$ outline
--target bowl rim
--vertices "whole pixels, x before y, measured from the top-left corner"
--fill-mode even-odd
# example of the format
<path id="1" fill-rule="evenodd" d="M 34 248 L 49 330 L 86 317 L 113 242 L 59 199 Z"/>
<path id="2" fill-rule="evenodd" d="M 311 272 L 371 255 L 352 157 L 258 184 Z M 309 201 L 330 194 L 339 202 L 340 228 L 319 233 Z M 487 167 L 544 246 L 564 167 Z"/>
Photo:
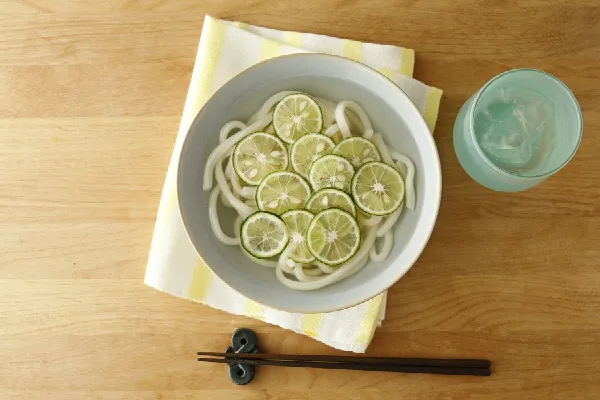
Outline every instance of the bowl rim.
<path id="1" fill-rule="evenodd" d="M 261 305 L 280 311 L 295 313 L 327 313 L 347 309 L 371 300 L 387 290 L 396 283 L 410 270 L 421 255 L 429 241 L 436 223 L 441 201 L 442 183 L 441 163 L 433 135 L 419 110 L 409 96 L 394 82 L 389 78 L 372 67 L 345 57 L 323 53 L 294 53 L 275 57 L 261 61 L 249 67 L 238 73 L 213 92 L 204 104 L 199 109 L 186 132 L 182 142 L 177 162 L 176 186 L 177 202 L 182 223 L 186 234 L 197 254 L 203 262 L 223 283 L 236 292 Z M 398 95 L 406 99 L 416 117 L 417 123 L 429 134 L 424 136 L 433 152 L 435 164 L 432 168 L 432 173 L 436 176 L 433 189 L 435 197 L 433 200 L 434 210 L 422 217 L 426 221 L 421 221 L 422 225 L 427 221 L 428 228 L 421 243 L 411 259 L 405 264 L 409 266 L 403 269 L 385 284 L 352 301 L 341 305 L 300 310 L 283 308 L 262 302 L 251 297 L 247 292 L 234 287 L 224 279 L 209 265 L 204 260 L 201 253 L 192 239 L 189 231 L 187 219 L 182 210 L 182 202 L 180 194 L 180 181 L 181 177 L 180 173 L 184 150 L 188 142 L 188 138 L 203 110 L 209 102 L 215 96 L 233 81 L 238 79 L 248 71 L 282 58 L 307 58 L 309 57 L 332 58 L 346 62 L 375 74 L 388 82 Z"/>

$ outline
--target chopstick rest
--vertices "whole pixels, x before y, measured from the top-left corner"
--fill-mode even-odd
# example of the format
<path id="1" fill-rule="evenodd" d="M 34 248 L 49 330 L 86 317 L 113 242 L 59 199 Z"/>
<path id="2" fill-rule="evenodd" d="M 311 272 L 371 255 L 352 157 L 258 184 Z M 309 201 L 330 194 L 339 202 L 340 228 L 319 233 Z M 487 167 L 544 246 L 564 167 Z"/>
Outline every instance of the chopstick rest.
<path id="1" fill-rule="evenodd" d="M 198 352 L 197 356 L 207 356 L 212 358 L 198 357 L 197 361 L 229 364 L 229 375 L 232 382 L 239 385 L 244 385 L 251 382 L 255 373 L 255 366 L 262 365 L 293 367 L 371 371 L 456 375 L 491 376 L 491 361 L 483 359 L 440 359 L 418 358 L 340 356 L 310 355 L 264 354 L 257 349 L 257 338 L 254 332 L 244 327 L 236 330 L 232 336 L 231 344 L 225 353 L 209 352 Z"/>
<path id="2" fill-rule="evenodd" d="M 257 344 L 258 340 L 255 334 L 252 330 L 244 328 L 240 328 L 233 332 L 230 345 L 224 354 L 238 355 L 242 354 L 253 355 L 260 354 Z M 236 362 L 232 360 L 227 362 L 229 369 L 229 377 L 232 382 L 237 385 L 245 385 L 251 382 L 255 374 L 255 366 L 244 362 Z M 229 360 L 229 356 L 225 358 Z"/>

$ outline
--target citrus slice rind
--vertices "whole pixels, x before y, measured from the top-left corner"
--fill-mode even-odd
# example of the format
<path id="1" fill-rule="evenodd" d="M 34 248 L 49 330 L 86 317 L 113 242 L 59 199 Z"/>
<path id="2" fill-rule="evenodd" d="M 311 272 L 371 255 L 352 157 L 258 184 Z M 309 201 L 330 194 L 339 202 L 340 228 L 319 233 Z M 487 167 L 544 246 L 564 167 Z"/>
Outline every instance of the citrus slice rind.
<path id="1" fill-rule="evenodd" d="M 354 168 L 350 162 L 341 156 L 333 155 L 326 155 L 313 162 L 309 170 L 309 181 L 315 191 L 323 188 L 330 187 L 349 192 L 351 180 L 354 173 Z"/>
<path id="2" fill-rule="evenodd" d="M 351 194 L 357 207 L 366 214 L 379 216 L 393 213 L 402 203 L 404 199 L 405 189 L 405 184 L 398 170 L 388 164 L 380 162 L 371 162 L 363 165 L 357 170 L 352 179 L 351 186 Z"/>
<path id="3" fill-rule="evenodd" d="M 290 144 L 293 143 L 302 136 L 309 133 L 320 132 L 323 126 L 323 119 L 322 112 L 317 102 L 308 95 L 301 93 L 296 93 L 284 97 L 275 107 L 273 114 L 273 127 L 277 135 L 285 142 Z"/>
<path id="4" fill-rule="evenodd" d="M 342 264 L 351 258 L 358 251 L 360 244 L 360 228 L 355 218 L 349 213 L 343 210 L 335 208 L 330 208 L 317 213 L 309 225 L 306 238 L 308 249 L 315 258 L 319 261 L 330 266 Z"/>
<path id="5" fill-rule="evenodd" d="M 293 169 L 303 177 L 308 178 L 308 172 L 311 164 L 322 156 L 329 154 L 333 149 L 335 144 L 331 138 L 319 133 L 310 133 L 301 137 L 293 143 L 290 149 L 290 162 Z"/>
<path id="6" fill-rule="evenodd" d="M 241 180 L 250 185 L 256 186 L 270 173 L 287 169 L 289 160 L 287 150 L 283 142 L 277 137 L 271 134 L 263 132 L 256 132 L 242 139 L 236 146 L 233 152 L 232 162 L 234 170 Z"/>
<path id="7" fill-rule="evenodd" d="M 339 155 L 350 161 L 355 169 L 368 162 L 375 161 L 380 161 L 381 157 L 374 143 L 363 137 L 351 137 L 344 139 L 337 144 L 331 154 Z"/>
<path id="8" fill-rule="evenodd" d="M 284 222 L 277 216 L 267 212 L 263 212 L 259 211 L 250 215 L 243 223 L 241 227 L 240 234 L 241 244 L 248 253 L 257 258 L 270 258 L 279 255 L 285 248 L 289 240 L 288 229 Z"/>
<path id="9" fill-rule="evenodd" d="M 291 209 L 303 209 L 311 193 L 310 185 L 298 173 L 287 171 L 278 171 L 268 175 L 261 181 L 256 190 L 255 199 L 259 210 L 266 211 L 279 215 Z"/>

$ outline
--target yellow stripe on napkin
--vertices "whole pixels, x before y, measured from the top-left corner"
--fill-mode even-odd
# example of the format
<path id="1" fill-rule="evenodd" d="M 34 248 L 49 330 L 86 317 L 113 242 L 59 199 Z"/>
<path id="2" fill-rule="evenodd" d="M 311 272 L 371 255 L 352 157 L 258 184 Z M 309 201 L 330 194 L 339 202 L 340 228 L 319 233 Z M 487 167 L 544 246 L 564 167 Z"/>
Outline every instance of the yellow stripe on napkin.
<path id="1" fill-rule="evenodd" d="M 318 329 L 321 322 L 323 318 L 323 314 L 306 314 L 302 317 L 301 328 L 302 333 L 310 337 L 315 338 L 318 336 Z"/>
<path id="2" fill-rule="evenodd" d="M 207 291 L 211 283 L 213 273 L 207 266 L 202 259 L 198 259 L 194 268 L 193 275 L 188 294 L 189 299 L 196 301 L 203 301 L 205 297 Z"/>
<path id="3" fill-rule="evenodd" d="M 379 68 L 376 70 L 389 79 L 392 80 L 394 75 L 394 71 L 391 70 L 386 68 Z"/>
<path id="4" fill-rule="evenodd" d="M 248 25 L 249 24 L 237 21 L 234 21 L 233 24 L 239 28 L 242 29 L 247 29 Z"/>
<path id="5" fill-rule="evenodd" d="M 196 114 L 212 94 L 213 90 L 212 84 L 216 71 L 219 58 L 223 44 L 226 29 L 226 25 L 214 19 L 210 19 L 205 22 L 208 24 L 207 31 L 210 33 L 204 42 L 201 39 L 201 46 L 198 52 L 204 56 L 199 61 L 203 78 L 198 81 L 197 94 L 192 97 L 196 100 L 192 105 L 195 111 L 192 114 L 186 129 L 188 129 Z"/>
<path id="6" fill-rule="evenodd" d="M 443 92 L 439 89 L 432 87 L 427 94 L 425 110 L 423 116 L 431 132 L 433 133 L 436 123 L 438 115 L 441 98 Z"/>
<path id="7" fill-rule="evenodd" d="M 401 54 L 400 73 L 404 75 L 412 77 L 413 76 L 414 64 L 415 55 L 414 50 L 405 48 L 401 48 Z"/>
<path id="8" fill-rule="evenodd" d="M 355 342 L 356 345 L 363 345 L 366 347 L 370 342 L 375 331 L 375 327 L 382 303 L 384 294 L 380 294 L 368 302 L 364 318 L 359 327 L 357 335 Z"/>
<path id="9" fill-rule="evenodd" d="M 298 48 L 302 48 L 303 37 L 302 33 L 296 32 L 285 32 L 284 35 L 284 42 L 290 46 L 293 46 Z"/>
<path id="10" fill-rule="evenodd" d="M 257 319 L 261 319 L 263 315 L 265 308 L 265 306 L 254 301 L 250 299 L 247 299 L 244 310 L 243 314 L 249 317 Z"/>
<path id="11" fill-rule="evenodd" d="M 260 60 L 262 61 L 282 55 L 281 54 L 281 45 L 277 42 L 268 39 L 264 39 L 261 46 L 260 55 Z"/>
<path id="12" fill-rule="evenodd" d="M 344 39 L 342 47 L 342 55 L 347 58 L 360 62 L 361 52 L 361 43 L 353 40 Z"/>

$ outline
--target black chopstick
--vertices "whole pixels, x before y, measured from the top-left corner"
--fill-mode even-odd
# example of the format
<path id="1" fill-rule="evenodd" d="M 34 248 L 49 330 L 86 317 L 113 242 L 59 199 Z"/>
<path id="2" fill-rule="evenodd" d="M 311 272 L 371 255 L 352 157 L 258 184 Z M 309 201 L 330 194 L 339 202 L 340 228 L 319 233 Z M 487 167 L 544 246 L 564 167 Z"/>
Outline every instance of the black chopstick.
<path id="1" fill-rule="evenodd" d="M 250 359 L 273 360 L 298 361 L 324 362 L 333 363 L 359 363 L 365 365 L 392 365 L 411 366 L 434 367 L 469 368 L 490 368 L 491 364 L 490 360 L 478 359 L 438 359 L 416 358 L 382 357 L 366 357 L 344 356 L 314 355 L 298 355 L 276 354 L 243 353 L 197 352 L 198 356 L 203 356 L 222 357 L 233 360 L 242 359 L 246 360 Z"/>
<path id="2" fill-rule="evenodd" d="M 445 367 L 410 365 L 384 364 L 365 364 L 358 362 L 325 362 L 303 361 L 297 360 L 293 361 L 289 361 L 266 359 L 258 359 L 240 358 L 243 364 L 254 365 L 264 365 L 290 367 L 298 367 L 328 369 L 358 370 L 363 371 L 378 371 L 391 372 L 414 373 L 443 374 L 441 375 L 461 375 L 488 376 L 492 373 L 489 368 L 453 367 Z M 198 362 L 221 363 L 226 364 L 231 363 L 231 359 L 221 358 L 198 358 Z"/>

